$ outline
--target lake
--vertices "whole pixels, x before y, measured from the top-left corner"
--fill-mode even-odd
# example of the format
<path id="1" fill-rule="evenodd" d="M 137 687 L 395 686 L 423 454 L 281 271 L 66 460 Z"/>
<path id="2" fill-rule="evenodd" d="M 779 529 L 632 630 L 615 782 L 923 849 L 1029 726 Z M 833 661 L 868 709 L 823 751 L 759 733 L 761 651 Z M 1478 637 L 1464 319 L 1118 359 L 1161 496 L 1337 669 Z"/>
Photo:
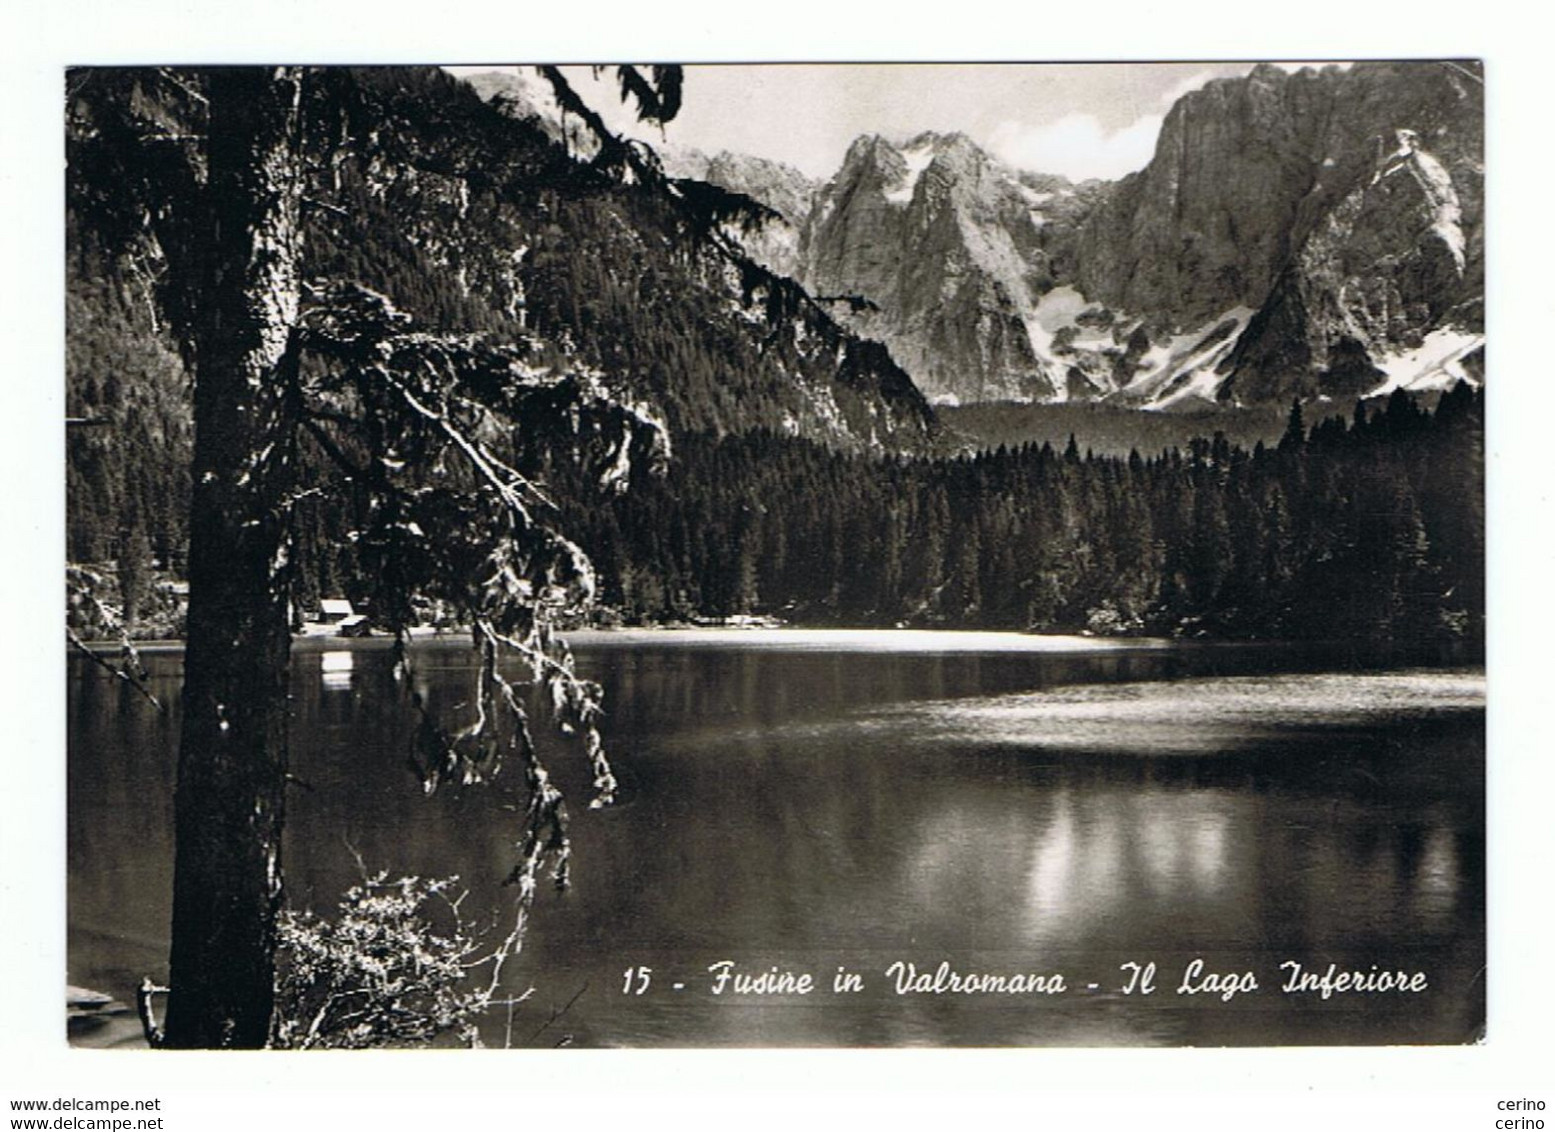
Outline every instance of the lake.
<path id="1" fill-rule="evenodd" d="M 573 888 L 542 892 L 507 987 L 533 996 L 483 1031 L 487 1044 L 673 1046 L 1414 1044 L 1474 1041 L 1484 1027 L 1484 672 L 1477 668 L 1358 670 L 1320 650 L 1041 638 L 1011 634 L 688 630 L 581 634 L 573 638 L 581 669 L 606 689 L 605 738 L 623 787 L 616 807 L 587 810 L 587 769 L 560 737 L 549 743 L 549 765 L 572 800 Z M 523 794 L 515 766 L 494 785 L 424 795 L 407 761 L 408 714 L 381 646 L 313 641 L 294 657 L 293 790 L 284 863 L 292 904 L 328 909 L 367 867 L 423 876 L 458 875 L 482 907 L 504 908 Z M 161 715 L 102 671 L 73 659 L 69 677 L 68 980 L 130 1000 L 143 975 L 165 977 L 172 861 L 171 806 L 178 726 L 176 706 Z M 415 682 L 431 702 L 451 711 L 465 698 L 471 654 L 452 640 L 417 645 Z M 157 694 L 176 705 L 181 653 L 147 654 Z M 782 993 L 736 993 L 736 978 L 766 974 Z M 1411 990 L 1376 983 L 1382 972 L 1416 980 Z M 1346 971 L 1373 982 L 1335 991 Z M 1153 994 L 1131 979 L 1154 965 Z"/>

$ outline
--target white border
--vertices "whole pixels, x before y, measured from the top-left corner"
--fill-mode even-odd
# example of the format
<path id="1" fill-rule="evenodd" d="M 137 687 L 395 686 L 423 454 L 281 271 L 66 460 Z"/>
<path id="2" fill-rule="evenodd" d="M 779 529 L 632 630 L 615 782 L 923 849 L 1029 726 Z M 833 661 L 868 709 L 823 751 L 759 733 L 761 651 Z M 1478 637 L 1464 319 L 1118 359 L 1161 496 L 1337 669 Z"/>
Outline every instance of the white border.
<path id="1" fill-rule="evenodd" d="M 789 1125 L 793 1120 L 957 1125 L 999 1116 L 1027 1127 L 1306 1129 L 1320 1120 L 1335 1128 L 1493 1129 L 1498 1098 L 1538 1097 L 1555 1106 L 1550 1084 L 1551 977 L 1543 959 L 1550 949 L 1551 747 L 1541 726 L 1543 653 L 1553 563 L 1547 525 L 1555 464 L 1549 457 L 1555 288 L 1545 279 L 1553 188 L 1546 121 L 1551 81 L 1539 27 L 1512 6 L 1307 0 L 1270 9 L 1244 3 L 1048 5 L 865 6 L 790 0 L 773 5 L 437 3 L 276 0 L 197 6 L 176 0 L 57 0 L 8 14 L 0 121 L 4 434 L 3 501 L 6 724 L 0 750 L 0 929 L 0 1106 L 17 1096 L 163 1096 L 167 1129 L 365 1126 L 392 1130 L 465 1119 L 578 1124 L 668 1116 L 695 1124 Z M 57 999 L 64 971 L 63 651 L 58 630 L 62 525 L 61 87 L 64 65 L 89 62 L 473 62 L 517 60 L 1365 58 L 1483 56 L 1489 80 L 1491 617 L 1490 1038 L 1481 1047 L 1366 1051 L 790 1051 L 325 1055 L 124 1055 L 65 1049 Z"/>

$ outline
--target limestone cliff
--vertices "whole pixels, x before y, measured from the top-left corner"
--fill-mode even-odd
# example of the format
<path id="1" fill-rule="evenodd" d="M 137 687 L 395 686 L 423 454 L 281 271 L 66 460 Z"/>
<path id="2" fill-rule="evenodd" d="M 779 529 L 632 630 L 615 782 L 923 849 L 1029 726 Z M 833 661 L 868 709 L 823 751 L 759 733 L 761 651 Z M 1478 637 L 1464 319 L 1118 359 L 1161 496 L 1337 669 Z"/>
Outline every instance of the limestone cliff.
<path id="1" fill-rule="evenodd" d="M 1042 295 L 1054 285 L 1054 260 L 1063 254 L 1077 190 L 1062 178 L 1024 177 L 994 160 L 963 135 L 925 133 L 900 146 L 876 135 L 857 139 L 836 176 L 820 192 L 801 239 L 802 280 L 815 296 L 831 299 L 838 314 L 858 332 L 884 341 L 931 400 L 953 401 L 1049 399 L 1059 394 L 1063 372 L 1041 355 L 1028 327 Z"/>
<path id="2" fill-rule="evenodd" d="M 1129 178 L 1086 220 L 1079 241 L 1076 284 L 1086 295 L 1181 333 L 1238 306 L 1257 310 L 1215 369 L 1219 400 L 1264 401 L 1319 395 L 1349 396 L 1420 377 L 1407 371 L 1430 336 L 1449 353 L 1482 332 L 1483 248 L 1482 90 L 1476 68 L 1452 62 L 1399 62 L 1296 72 L 1261 65 L 1245 78 L 1220 80 L 1183 97 L 1168 114 L 1151 165 Z"/>
<path id="3" fill-rule="evenodd" d="M 1097 400 L 1171 410 L 1438 386 L 1483 373 L 1483 89 L 1478 64 L 1446 60 L 1366 63 L 1295 70 L 1265 64 L 1183 95 L 1168 112 L 1149 165 L 1115 183 L 1081 183 L 1005 166 L 961 134 L 924 133 L 907 140 L 861 135 L 825 185 L 774 161 L 735 154 L 666 150 L 665 169 L 761 201 L 771 214 L 728 235 L 762 266 L 797 281 L 854 333 L 882 342 L 928 398 L 939 402 Z M 516 107 L 525 92 L 499 84 Z"/>

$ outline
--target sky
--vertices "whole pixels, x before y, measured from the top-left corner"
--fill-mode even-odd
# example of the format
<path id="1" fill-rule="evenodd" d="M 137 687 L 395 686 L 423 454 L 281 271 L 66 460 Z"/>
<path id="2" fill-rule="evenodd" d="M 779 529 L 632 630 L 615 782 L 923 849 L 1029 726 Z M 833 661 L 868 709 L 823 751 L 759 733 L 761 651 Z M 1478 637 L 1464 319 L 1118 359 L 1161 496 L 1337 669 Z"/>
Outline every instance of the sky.
<path id="1" fill-rule="evenodd" d="M 850 143 L 861 134 L 876 133 L 903 140 L 925 130 L 960 131 L 1012 166 L 1079 179 L 1115 179 L 1147 165 L 1166 113 L 1177 98 L 1217 77 L 1247 74 L 1252 63 L 1188 62 L 1113 64 L 719 64 L 686 66 L 683 109 L 663 130 L 666 141 L 711 152 L 725 149 L 780 160 L 822 180 L 836 171 Z M 631 122 L 610 85 L 592 85 L 587 68 L 573 68 L 571 78 L 590 103 L 604 113 L 613 128 L 657 140 L 657 131 Z M 468 66 L 455 72 L 494 69 Z"/>

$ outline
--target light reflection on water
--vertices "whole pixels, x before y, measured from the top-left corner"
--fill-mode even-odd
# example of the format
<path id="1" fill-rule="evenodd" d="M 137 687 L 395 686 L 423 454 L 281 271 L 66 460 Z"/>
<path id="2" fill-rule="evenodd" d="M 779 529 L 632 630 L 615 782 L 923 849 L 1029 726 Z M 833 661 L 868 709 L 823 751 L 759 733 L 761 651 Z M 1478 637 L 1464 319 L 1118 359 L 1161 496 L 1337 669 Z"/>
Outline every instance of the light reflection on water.
<path id="1" fill-rule="evenodd" d="M 348 690 L 351 686 L 354 663 L 354 655 L 350 650 L 325 651 L 320 655 L 319 660 L 322 687 L 328 690 Z"/>
<path id="2" fill-rule="evenodd" d="M 836 724 L 850 728 L 876 727 L 910 736 L 912 742 L 951 746 L 971 744 L 1134 753 L 1217 752 L 1294 736 L 1307 729 L 1353 726 L 1483 709 L 1486 695 L 1484 673 L 1414 671 L 1357 675 L 1324 674 L 1275 677 L 1235 677 L 1160 683 L 1109 684 L 967 699 L 893 705 L 865 718 Z"/>
<path id="3" fill-rule="evenodd" d="M 524 1039 L 546 1044 L 565 1032 L 576 1044 L 1072 1044 L 1464 1041 L 1483 1020 L 1483 675 L 1475 672 L 1279 675 L 1266 655 L 1236 651 L 1042 652 L 749 647 L 687 636 L 666 647 L 614 636 L 579 647 L 580 663 L 607 688 L 606 736 L 623 784 L 621 805 L 599 813 L 575 807 L 574 891 L 542 898 L 510 990 L 537 989 Z M 425 798 L 405 765 L 406 713 L 383 652 L 356 650 L 297 658 L 294 772 L 310 786 L 292 795 L 286 865 L 293 901 L 325 905 L 355 878 L 354 848 L 375 869 L 460 877 L 477 893 L 497 894 L 513 859 L 519 782 Z M 72 981 L 128 996 L 142 974 L 164 974 L 173 721 L 145 712 L 86 670 L 71 683 L 70 960 Z M 1273 987 L 1280 958 L 1429 965 L 1438 994 L 1419 1001 L 1311 1009 L 1270 996 L 1214 1006 L 1161 993 L 1146 1006 L 1115 993 L 1119 963 L 1155 959 L 1167 975 L 1198 954 L 1230 966 L 1264 965 Z M 975 970 L 1062 970 L 1099 991 L 1036 1002 L 891 995 L 880 974 L 895 959 Z M 711 998 L 704 968 L 721 957 L 758 969 L 774 963 L 827 977 L 839 966 L 868 975 L 864 994 L 755 1002 Z M 467 653 L 445 648 L 418 666 L 418 687 L 438 711 L 467 700 Z M 661 981 L 641 999 L 619 994 L 624 969 L 652 965 Z M 551 766 L 574 799 L 587 796 L 582 765 L 554 751 Z M 154 658 L 163 693 L 176 693 L 177 658 Z"/>

